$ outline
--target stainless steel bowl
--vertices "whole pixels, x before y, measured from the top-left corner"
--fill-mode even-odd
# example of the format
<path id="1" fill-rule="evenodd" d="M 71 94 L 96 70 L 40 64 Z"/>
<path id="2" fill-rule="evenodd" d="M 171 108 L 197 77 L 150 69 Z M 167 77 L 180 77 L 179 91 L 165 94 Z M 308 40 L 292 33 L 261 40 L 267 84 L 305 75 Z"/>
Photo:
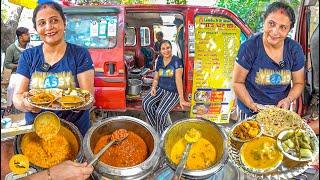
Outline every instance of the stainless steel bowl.
<path id="1" fill-rule="evenodd" d="M 212 143 L 215 147 L 217 152 L 217 161 L 208 168 L 200 170 L 194 170 L 184 169 L 183 174 L 182 174 L 185 178 L 194 179 L 203 179 L 207 178 L 220 171 L 224 166 L 227 162 L 228 157 L 227 148 L 227 143 L 226 145 L 227 138 L 224 132 L 213 122 L 207 120 L 199 119 L 183 119 L 178 121 L 177 121 L 167 128 L 163 134 L 161 139 L 162 141 L 162 147 L 167 164 L 174 170 L 176 169 L 177 165 L 172 162 L 169 156 L 174 145 L 179 139 L 184 138 L 185 133 L 191 128 L 195 128 L 201 132 L 202 137 L 206 139 Z"/>
<path id="2" fill-rule="evenodd" d="M 130 95 L 139 95 L 141 91 L 142 85 L 142 81 L 137 79 L 128 79 L 128 90 L 127 88 L 128 92 L 126 92 Z"/>
<path id="3" fill-rule="evenodd" d="M 90 161 L 94 157 L 93 150 L 98 140 L 103 136 L 109 134 L 118 129 L 123 128 L 127 130 L 135 133 L 143 139 L 147 145 L 148 149 L 148 158 L 143 162 L 135 166 L 121 168 L 108 165 L 100 161 L 94 164 L 96 173 L 94 173 L 97 179 L 109 178 L 114 179 L 142 179 L 146 177 L 155 170 L 158 165 L 161 151 L 160 146 L 160 139 L 158 135 L 154 129 L 150 125 L 143 121 L 139 119 L 127 116 L 118 116 L 109 118 L 95 124 L 89 129 L 84 138 L 83 148 L 85 157 Z"/>

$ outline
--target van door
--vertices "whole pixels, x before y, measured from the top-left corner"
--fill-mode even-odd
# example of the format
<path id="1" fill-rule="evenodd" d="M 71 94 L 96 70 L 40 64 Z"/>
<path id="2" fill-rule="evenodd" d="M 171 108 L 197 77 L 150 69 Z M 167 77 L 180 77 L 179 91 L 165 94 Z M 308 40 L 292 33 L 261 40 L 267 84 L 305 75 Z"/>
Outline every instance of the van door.
<path id="1" fill-rule="evenodd" d="M 70 7 L 63 9 L 66 14 L 67 22 L 65 37 L 66 41 L 75 44 L 86 47 L 88 48 L 94 64 L 95 72 L 94 80 L 95 92 L 95 106 L 100 109 L 104 109 L 110 111 L 125 111 L 126 109 L 125 93 L 126 89 L 126 79 L 124 59 L 124 45 L 123 41 L 124 37 L 124 8 L 121 6 L 106 7 L 102 6 L 88 7 L 81 7 Z"/>
<path id="2" fill-rule="evenodd" d="M 188 79 L 187 92 L 191 93 L 191 104 L 190 117 L 202 117 L 220 123 L 228 123 L 231 111 L 234 106 L 235 99 L 234 94 L 231 89 L 231 83 L 234 61 L 241 42 L 244 42 L 252 33 L 248 26 L 230 11 L 226 9 L 212 8 L 195 7 L 188 9 L 186 20 L 187 24 L 188 49 L 189 67 L 185 67 L 188 69 Z"/>

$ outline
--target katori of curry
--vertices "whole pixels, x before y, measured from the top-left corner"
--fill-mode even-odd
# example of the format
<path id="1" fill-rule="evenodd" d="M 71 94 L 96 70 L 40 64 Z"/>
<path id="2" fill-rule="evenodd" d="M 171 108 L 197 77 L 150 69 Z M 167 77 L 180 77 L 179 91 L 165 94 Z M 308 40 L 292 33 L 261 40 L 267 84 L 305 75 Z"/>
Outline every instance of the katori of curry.
<path id="1" fill-rule="evenodd" d="M 114 144 L 108 149 L 103 154 L 99 159 L 101 161 L 106 164 L 116 167 L 129 167 L 137 165 L 141 163 L 146 159 L 147 159 L 148 151 L 147 146 L 143 139 L 132 131 L 128 131 L 128 136 L 122 141 L 118 144 Z M 94 150 L 94 154 L 98 153 L 110 140 L 111 142 L 111 134 L 109 135 L 105 135 L 100 138 L 95 146 Z"/>

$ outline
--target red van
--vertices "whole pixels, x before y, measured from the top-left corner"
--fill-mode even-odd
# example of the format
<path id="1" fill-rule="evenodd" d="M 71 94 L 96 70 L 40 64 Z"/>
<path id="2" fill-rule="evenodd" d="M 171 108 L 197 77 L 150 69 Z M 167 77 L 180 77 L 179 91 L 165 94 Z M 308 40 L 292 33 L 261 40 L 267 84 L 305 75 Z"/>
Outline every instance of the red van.
<path id="1" fill-rule="evenodd" d="M 311 45 L 313 36 L 320 33 L 315 30 L 319 27 L 319 1 L 315 0 L 303 0 L 299 3 L 301 4 L 298 17 L 295 38 L 301 45 L 303 49 L 305 56 L 306 61 L 305 70 L 306 68 L 305 75 L 306 77 L 304 93 L 302 95 L 298 100 L 294 107 L 293 107 L 296 112 L 302 116 L 313 116 L 314 112 L 318 118 L 319 110 L 319 78 L 317 78 L 319 71 L 319 57 L 312 57 L 311 53 L 315 54 L 319 54 L 319 48 L 317 52 L 312 52 Z M 319 41 L 319 39 L 313 41 Z"/>
<path id="2" fill-rule="evenodd" d="M 162 31 L 165 39 L 171 40 L 173 47 L 173 53 L 183 59 L 184 66 L 183 85 L 185 98 L 191 100 L 192 96 L 195 57 L 197 57 L 195 50 L 197 43 L 212 42 L 211 47 L 230 46 L 234 43 L 238 45 L 252 35 L 250 28 L 236 15 L 227 9 L 201 6 L 179 5 L 111 5 L 82 6 L 71 5 L 63 7 L 67 19 L 66 36 L 66 41 L 87 47 L 93 59 L 95 70 L 94 84 L 95 88 L 95 105 L 97 109 L 112 111 L 141 110 L 141 101 L 150 86 L 149 80 L 152 76 L 153 64 L 157 56 L 154 50 L 155 36 L 156 32 Z M 225 37 L 220 33 L 227 33 L 228 30 L 219 32 L 221 28 L 227 28 L 237 30 L 232 36 L 236 39 L 236 43 Z M 228 49 L 220 48 L 222 57 L 237 53 L 238 48 Z M 216 32 L 199 32 L 196 30 L 203 25 L 212 28 L 216 28 Z M 216 36 L 209 36 L 210 33 L 216 34 L 220 34 L 219 39 L 216 44 L 211 40 Z M 232 71 L 231 67 L 222 73 L 227 74 L 231 77 Z M 197 33 L 201 33 L 199 41 L 195 39 Z M 209 22 L 206 25 L 201 23 L 205 21 Z M 174 110 L 181 110 L 178 106 Z M 219 59 L 221 63 L 225 59 Z M 231 65 L 233 67 L 233 59 Z M 204 44 L 198 47 L 205 46 Z"/>

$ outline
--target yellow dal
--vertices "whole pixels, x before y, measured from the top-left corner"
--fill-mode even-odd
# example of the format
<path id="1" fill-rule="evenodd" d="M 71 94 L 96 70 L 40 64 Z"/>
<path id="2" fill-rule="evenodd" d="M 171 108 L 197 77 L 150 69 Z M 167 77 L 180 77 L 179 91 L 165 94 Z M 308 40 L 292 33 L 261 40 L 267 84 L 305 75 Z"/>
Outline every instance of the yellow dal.
<path id="1" fill-rule="evenodd" d="M 203 138 L 200 138 L 198 142 L 193 143 L 190 149 L 189 155 L 188 155 L 186 164 L 186 168 L 195 170 L 198 169 L 204 169 L 210 167 L 216 160 L 216 150 L 214 146 L 207 140 Z M 184 138 L 180 138 L 174 145 L 171 152 L 170 159 L 177 165 L 182 157 L 182 155 L 187 144 L 187 142 Z"/>

